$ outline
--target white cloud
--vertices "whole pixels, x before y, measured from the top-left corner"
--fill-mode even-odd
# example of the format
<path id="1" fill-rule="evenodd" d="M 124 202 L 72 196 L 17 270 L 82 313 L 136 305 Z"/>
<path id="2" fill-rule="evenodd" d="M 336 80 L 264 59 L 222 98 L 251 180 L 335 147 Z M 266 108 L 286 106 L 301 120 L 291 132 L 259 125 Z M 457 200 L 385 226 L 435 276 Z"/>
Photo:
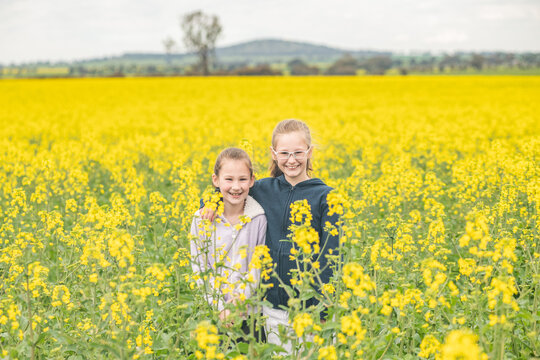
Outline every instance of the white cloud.
<path id="1" fill-rule="evenodd" d="M 91 1 L 57 0 L 0 0 L 0 63 L 42 60 L 66 60 L 105 56 L 137 51 L 163 51 L 162 40 L 170 35 L 181 44 L 181 31 L 179 25 L 179 15 L 198 9 L 219 16 L 225 31 L 217 46 L 225 46 L 259 38 L 278 38 L 316 43 L 348 49 L 415 50 L 495 49 L 499 50 L 540 51 L 540 43 L 537 38 L 540 33 L 540 0 L 357 0 L 335 0 L 331 2 L 320 0 L 230 0 L 95 0 Z"/>
<path id="2" fill-rule="evenodd" d="M 516 3 L 512 4 L 493 4 L 480 7 L 479 12 L 479 18 L 482 19 L 495 21 L 506 20 L 535 19 L 540 21 L 540 4 L 523 4 Z"/>
<path id="3" fill-rule="evenodd" d="M 447 29 L 432 36 L 426 38 L 426 42 L 431 44 L 446 45 L 460 44 L 466 42 L 469 38 L 467 34 L 461 31 L 454 29 Z"/>
<path id="4" fill-rule="evenodd" d="M 411 39 L 409 35 L 407 34 L 403 34 L 403 33 L 395 36 L 394 39 L 399 42 L 409 41 Z"/>

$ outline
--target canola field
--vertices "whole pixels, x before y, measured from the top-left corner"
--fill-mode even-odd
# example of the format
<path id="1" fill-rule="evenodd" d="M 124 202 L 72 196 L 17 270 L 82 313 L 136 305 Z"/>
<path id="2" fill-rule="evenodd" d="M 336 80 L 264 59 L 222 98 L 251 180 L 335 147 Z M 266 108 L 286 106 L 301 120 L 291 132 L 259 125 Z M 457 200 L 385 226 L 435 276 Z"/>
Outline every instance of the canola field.
<path id="1" fill-rule="evenodd" d="M 540 359 L 540 77 L 435 77 L 211 78 L 24 80 L 0 81 L 0 359 L 322 359 Z M 217 153 L 226 146 L 241 146 L 252 156 L 258 177 L 267 176 L 271 132 L 277 121 L 296 117 L 309 123 L 315 141 L 314 174 L 336 189 L 328 201 L 340 216 L 340 256 L 334 256 L 335 278 L 318 293 L 310 288 L 317 274 L 298 271 L 293 291 L 319 297 L 319 308 L 303 308 L 302 296 L 290 304 L 291 333 L 281 334 L 296 347 L 291 354 L 280 353 L 277 347 L 256 341 L 253 331 L 240 342 L 238 325 L 223 324 L 208 306 L 190 268 L 188 228 L 203 192 L 211 190 L 210 174 Z M 298 247 L 304 261 L 313 261 L 314 243 Z M 272 276 L 271 265 L 262 257 L 252 261 Z M 309 228 L 302 204 L 298 204 L 300 228 Z M 264 303 L 262 291 L 252 301 L 255 305 Z M 326 320 L 320 320 L 321 305 L 328 313 Z"/>

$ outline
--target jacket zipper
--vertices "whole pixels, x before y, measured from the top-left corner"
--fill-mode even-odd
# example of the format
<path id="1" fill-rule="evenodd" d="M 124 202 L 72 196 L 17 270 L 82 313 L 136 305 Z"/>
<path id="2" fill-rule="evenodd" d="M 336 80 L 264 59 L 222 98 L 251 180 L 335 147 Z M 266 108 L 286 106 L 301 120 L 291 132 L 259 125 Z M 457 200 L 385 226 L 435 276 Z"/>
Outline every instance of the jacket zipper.
<path id="1" fill-rule="evenodd" d="M 290 207 L 290 205 L 292 197 L 295 187 L 291 186 L 289 190 L 288 198 L 283 216 L 283 220 L 284 228 L 282 228 L 282 229 L 284 236 L 287 232 L 287 216 L 288 210 Z M 285 291 L 279 287 L 278 286 L 279 291 L 278 292 L 279 302 L 282 303 L 285 301 L 284 296 L 281 294 Z M 283 261 L 277 260 L 280 261 L 279 271 L 279 275 L 287 275 L 285 274 L 284 273 L 284 269 L 285 265 Z M 278 259 L 281 259 L 283 241 L 279 241 L 279 244 Z"/>

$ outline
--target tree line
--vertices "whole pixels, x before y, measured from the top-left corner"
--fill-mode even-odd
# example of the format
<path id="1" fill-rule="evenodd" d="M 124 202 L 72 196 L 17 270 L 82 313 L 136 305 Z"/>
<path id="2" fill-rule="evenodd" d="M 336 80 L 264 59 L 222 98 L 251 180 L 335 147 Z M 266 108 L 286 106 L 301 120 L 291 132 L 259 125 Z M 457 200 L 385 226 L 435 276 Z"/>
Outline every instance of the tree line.
<path id="1" fill-rule="evenodd" d="M 392 74 L 396 75 L 421 74 L 483 73 L 490 72 L 494 73 L 512 70 L 523 71 L 530 70 L 540 75 L 540 53 L 531 53 L 519 54 L 498 52 L 479 54 L 470 53 L 434 55 L 429 54 L 404 56 L 396 55 L 384 55 L 365 57 L 355 57 L 349 54 L 345 54 L 331 64 L 317 64 L 311 63 L 301 58 L 296 58 L 284 63 L 259 63 L 251 64 L 243 62 L 221 64 L 215 60 L 209 65 L 206 75 L 218 76 L 273 76 L 286 75 L 299 76 L 322 75 L 356 75 L 360 74 L 377 75 Z M 104 65 L 58 64 L 43 63 L 0 67 L 0 76 L 5 78 L 78 77 L 114 77 L 137 76 L 201 76 L 206 74 L 203 68 L 196 64 L 185 66 L 169 64 L 109 64 Z"/>

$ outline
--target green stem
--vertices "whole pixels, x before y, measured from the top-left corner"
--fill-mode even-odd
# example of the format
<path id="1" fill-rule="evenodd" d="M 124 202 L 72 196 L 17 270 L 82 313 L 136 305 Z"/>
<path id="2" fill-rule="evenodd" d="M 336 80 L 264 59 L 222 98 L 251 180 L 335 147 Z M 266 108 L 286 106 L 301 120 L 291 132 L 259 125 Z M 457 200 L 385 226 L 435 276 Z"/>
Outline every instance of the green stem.
<path id="1" fill-rule="evenodd" d="M 504 330 L 502 325 L 501 323 L 500 330 L 501 334 L 500 335 L 500 347 L 499 352 L 500 350 L 500 354 L 499 358 L 502 360 L 503 360 L 504 356 L 505 338 L 504 334 Z"/>
<path id="2" fill-rule="evenodd" d="M 389 341 L 387 346 L 381 355 L 378 359 L 379 360 L 383 359 L 384 356 L 388 350 L 392 343 L 392 341 Z M 390 340 L 393 340 L 393 336 L 392 339 Z"/>
<path id="3" fill-rule="evenodd" d="M 26 291 L 27 299 L 28 318 L 30 335 L 31 349 L 31 359 L 34 360 L 35 358 L 35 347 L 36 345 L 33 340 L 34 339 L 32 315 L 31 304 L 29 286 L 29 277 L 27 273 L 26 278 Z"/>

